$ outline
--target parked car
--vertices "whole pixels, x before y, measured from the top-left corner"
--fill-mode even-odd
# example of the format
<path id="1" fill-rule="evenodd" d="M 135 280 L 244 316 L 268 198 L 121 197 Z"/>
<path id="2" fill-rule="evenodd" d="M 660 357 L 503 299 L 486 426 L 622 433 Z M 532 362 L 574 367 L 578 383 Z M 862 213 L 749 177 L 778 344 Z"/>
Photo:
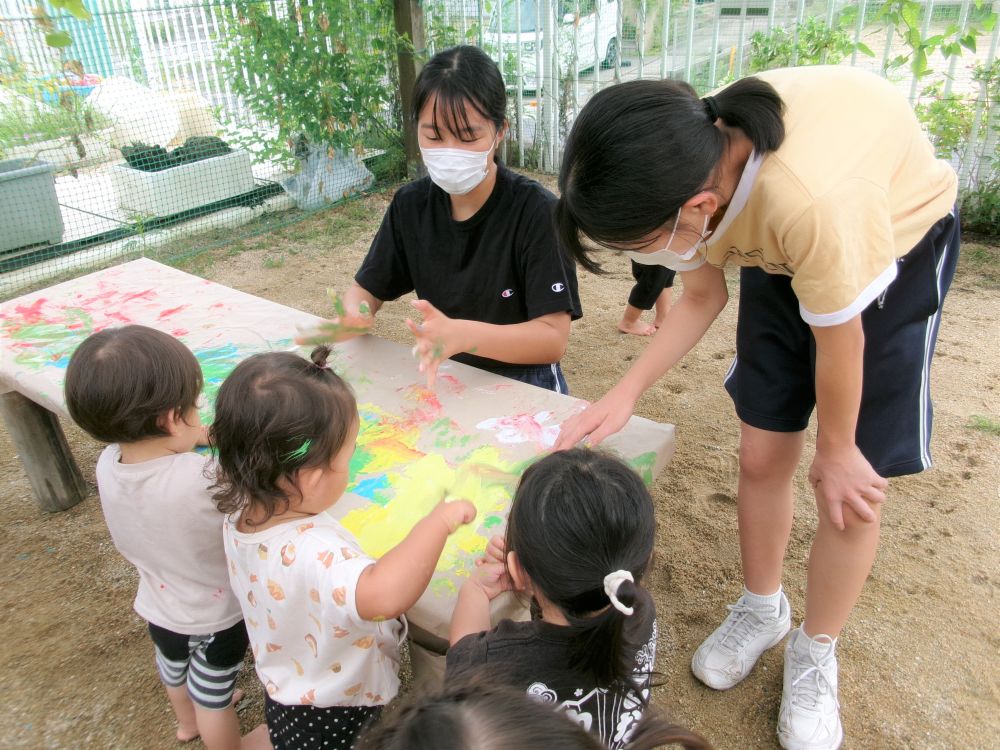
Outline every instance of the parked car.
<path id="1" fill-rule="evenodd" d="M 592 68 L 596 66 L 611 67 L 617 62 L 620 48 L 618 36 L 618 18 L 620 10 L 620 0 L 579 0 L 578 4 L 573 0 L 511 0 L 495 6 L 491 16 L 484 45 L 497 57 L 497 39 L 502 51 L 501 65 L 509 86 L 516 86 L 517 64 L 520 59 L 521 75 L 520 85 L 523 90 L 537 90 L 538 84 L 537 69 L 543 58 L 546 43 L 542 13 L 554 11 L 553 25 L 556 31 L 556 40 L 558 75 L 563 76 Z"/>

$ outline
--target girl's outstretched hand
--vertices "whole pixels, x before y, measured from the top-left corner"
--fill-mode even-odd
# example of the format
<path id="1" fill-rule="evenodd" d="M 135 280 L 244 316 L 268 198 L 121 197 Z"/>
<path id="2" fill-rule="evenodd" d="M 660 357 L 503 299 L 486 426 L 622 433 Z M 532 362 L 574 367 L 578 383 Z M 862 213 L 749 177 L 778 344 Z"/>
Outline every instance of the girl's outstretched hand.
<path id="1" fill-rule="evenodd" d="M 814 489 L 819 512 L 827 517 L 837 530 L 845 530 L 844 511 L 845 504 L 865 522 L 874 522 L 877 517 L 870 504 L 884 503 L 888 480 L 878 474 L 856 446 L 844 451 L 825 451 L 818 448 L 807 477 Z"/>
<path id="2" fill-rule="evenodd" d="M 597 445 L 604 439 L 622 429 L 633 413 L 635 402 L 617 394 L 612 390 L 597 402 L 587 406 L 585 410 L 569 418 L 561 424 L 559 435 L 554 445 L 554 450 L 562 450 L 574 447 L 585 440 L 588 445 Z"/>
<path id="3" fill-rule="evenodd" d="M 442 361 L 463 350 L 458 338 L 460 332 L 455 320 L 443 314 L 429 302 L 425 300 L 414 300 L 410 303 L 423 315 L 423 323 L 416 323 L 411 319 L 406 319 L 406 324 L 417 339 L 413 352 L 419 363 L 418 368 L 420 372 L 426 374 L 428 388 L 433 388 L 436 378 L 438 368 Z"/>
<path id="4" fill-rule="evenodd" d="M 454 533 L 459 527 L 474 520 L 477 514 L 475 506 L 469 500 L 459 499 L 448 501 L 443 500 L 437 504 L 431 512 L 431 515 L 435 515 L 444 522 L 448 529 L 448 534 Z"/>

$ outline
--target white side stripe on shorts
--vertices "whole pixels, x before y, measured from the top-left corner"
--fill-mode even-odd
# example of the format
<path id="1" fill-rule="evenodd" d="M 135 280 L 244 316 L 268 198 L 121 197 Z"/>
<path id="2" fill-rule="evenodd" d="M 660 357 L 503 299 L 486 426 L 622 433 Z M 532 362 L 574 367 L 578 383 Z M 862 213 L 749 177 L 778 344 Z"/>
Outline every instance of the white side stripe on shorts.
<path id="1" fill-rule="evenodd" d="M 934 344 L 940 321 L 942 292 L 941 287 L 941 277 L 943 268 L 950 249 L 950 244 L 946 244 L 942 252 L 935 269 L 938 306 L 934 314 L 927 319 L 924 340 L 924 352 L 919 402 L 919 435 L 922 467 L 926 469 L 932 467 L 932 460 L 930 454 L 931 411 L 930 380 L 930 373 Z"/>

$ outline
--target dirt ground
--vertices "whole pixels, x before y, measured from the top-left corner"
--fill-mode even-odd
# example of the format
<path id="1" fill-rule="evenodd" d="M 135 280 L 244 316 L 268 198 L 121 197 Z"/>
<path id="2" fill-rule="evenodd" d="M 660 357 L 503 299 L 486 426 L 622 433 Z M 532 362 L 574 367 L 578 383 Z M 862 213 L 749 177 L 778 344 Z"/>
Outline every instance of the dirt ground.
<path id="1" fill-rule="evenodd" d="M 1000 745 L 1000 527 L 1000 436 L 970 426 L 971 416 L 1000 417 L 1000 288 L 988 268 L 1000 265 L 1000 249 L 980 248 L 967 255 L 946 306 L 933 373 L 936 415 L 933 445 L 936 467 L 920 476 L 894 480 L 885 509 L 883 539 L 875 566 L 840 644 L 840 695 L 848 748 L 994 748 Z M 5 577 L 0 598 L 0 670 L 5 688 L 0 698 L 0 746 L 10 748 L 112 748 L 150 750 L 175 747 L 170 710 L 158 682 L 143 624 L 130 609 L 137 577 L 112 547 L 95 495 L 68 511 L 47 516 L 38 510 L 8 435 L 0 428 L 0 547 Z M 772 748 L 781 687 L 781 648 L 770 651 L 746 682 L 722 694 L 698 684 L 688 669 L 694 648 L 718 623 L 741 589 L 736 527 L 737 423 L 721 382 L 733 356 L 737 283 L 730 275 L 731 303 L 697 348 L 641 400 L 637 414 L 677 425 L 677 455 L 654 486 L 659 522 L 657 566 L 650 580 L 661 623 L 658 665 L 664 680 L 654 699 L 674 719 L 703 733 L 720 749 Z M 345 288 L 361 260 L 390 196 L 379 194 L 193 258 L 182 267 L 219 282 L 310 312 L 330 314 L 325 288 Z M 580 275 L 584 317 L 574 325 L 564 369 L 574 396 L 599 398 L 644 348 L 645 340 L 617 333 L 615 326 L 632 280 L 624 260 L 610 260 L 610 276 Z M 802 615 L 808 546 L 816 520 L 811 494 L 802 471 L 797 480 L 797 509 L 783 581 L 798 619 Z M 402 323 L 410 305 L 389 303 L 378 317 L 377 334 L 401 342 L 410 338 Z M 261 694 L 250 665 L 240 679 L 250 698 L 239 707 L 245 732 L 262 720 Z M 69 425 L 66 433 L 85 475 L 91 480 L 100 446 Z"/>

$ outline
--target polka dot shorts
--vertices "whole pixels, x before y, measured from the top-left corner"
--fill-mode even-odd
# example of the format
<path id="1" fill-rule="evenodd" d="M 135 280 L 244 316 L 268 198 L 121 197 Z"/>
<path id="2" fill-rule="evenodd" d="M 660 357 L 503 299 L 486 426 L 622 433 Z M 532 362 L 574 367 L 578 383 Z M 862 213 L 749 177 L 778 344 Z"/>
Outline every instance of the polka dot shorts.
<path id="1" fill-rule="evenodd" d="M 349 750 L 363 727 L 378 719 L 382 706 L 337 706 L 325 708 L 307 705 L 287 706 L 273 701 L 269 696 L 265 696 L 265 716 L 271 742 L 275 750 Z"/>

